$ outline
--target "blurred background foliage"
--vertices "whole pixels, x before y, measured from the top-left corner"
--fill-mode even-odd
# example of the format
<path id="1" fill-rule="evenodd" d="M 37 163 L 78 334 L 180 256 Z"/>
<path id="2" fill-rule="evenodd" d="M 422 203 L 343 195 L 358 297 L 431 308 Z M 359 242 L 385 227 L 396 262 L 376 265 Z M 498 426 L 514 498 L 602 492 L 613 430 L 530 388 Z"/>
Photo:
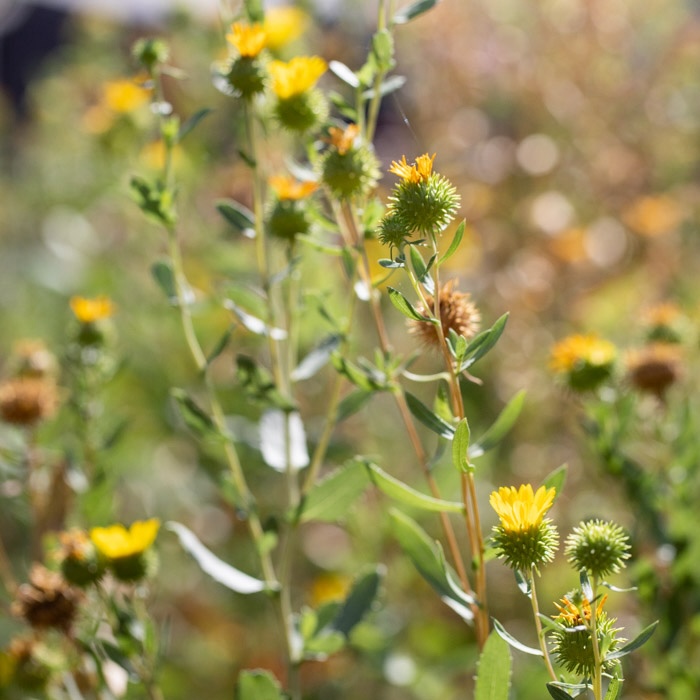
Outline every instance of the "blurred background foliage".
<path id="1" fill-rule="evenodd" d="M 495 520 L 485 501 L 493 486 L 539 481 L 561 463 L 569 463 L 569 482 L 553 513 L 562 532 L 583 517 L 615 518 L 633 534 L 635 562 L 615 583 L 640 585 L 639 603 L 610 608 L 632 633 L 659 617 L 663 628 L 646 650 L 627 663 L 627 697 L 695 699 L 700 689 L 696 660 L 700 632 L 697 427 L 697 252 L 700 24 L 695 3 L 672 0 L 540 0 L 445 0 L 423 18 L 396 30 L 398 71 L 409 79 L 382 107 L 375 145 L 384 169 L 402 154 L 437 152 L 437 165 L 461 193 L 467 236 L 449 271 L 478 302 L 486 327 L 507 310 L 511 317 L 501 342 L 478 370 L 484 384 L 466 389 L 467 414 L 475 434 L 483 431 L 515 392 L 527 389 L 526 406 L 508 441 L 477 464 L 479 489 L 489 527 Z M 244 283 L 255 279 L 253 249 L 221 221 L 214 204 L 225 197 L 251 205 L 249 170 L 240 157 L 240 108 L 210 84 L 211 63 L 222 56 L 225 30 L 216 17 L 191 17 L 182 9 L 147 26 L 74 11 L 64 22 L 61 41 L 33 74 L 20 112 L 8 97 L 0 107 L 0 358 L 6 373 L 17 340 L 40 339 L 61 359 L 63 395 L 70 393 L 71 296 L 108 294 L 116 306 L 110 348 L 115 374 L 99 391 L 98 429 L 103 436 L 120 429 L 119 440 L 98 455 L 102 483 L 77 495 L 87 526 L 151 517 L 187 523 L 221 557 L 247 570 L 256 564 L 235 509 L 217 489 L 216 445 L 197 445 L 185 431 L 169 397 L 171 386 L 198 387 L 175 315 L 151 277 L 150 266 L 166 250 L 160 231 L 144 221 L 129 193 L 129 177 L 157 166 L 159 155 L 148 104 L 111 99 L 104 86 L 135 72 L 130 50 L 135 38 L 153 33 L 166 37 L 183 80 L 166 79 L 167 98 L 184 119 L 204 106 L 213 110 L 180 148 L 175 163 L 187 274 L 196 291 L 196 323 L 206 349 L 213 347 L 232 319 L 212 298 L 239 294 Z M 313 523 L 302 528 L 297 576 L 298 599 L 316 603 L 344 588 L 355 572 L 379 560 L 388 568 L 380 609 L 357 630 L 354 649 L 303 670 L 309 697 L 449 698 L 468 695 L 476 654 L 471 631 L 434 597 L 388 534 L 385 498 L 368 492 L 341 525 Z M 272 611 L 263 603 L 252 605 L 206 578 L 166 532 L 159 537 L 161 565 L 155 589 L 154 616 L 168 624 L 162 682 L 166 698 L 230 697 L 237 669 L 261 666 L 283 675 Z M 383 468 L 415 485 L 421 481 L 392 403 L 381 395 L 335 433 L 328 466 L 359 453 L 384 455 Z M 357 68 L 364 60 L 375 21 L 375 2 L 307 3 L 308 29 L 288 51 L 311 51 Z M 661 301 L 674 303 L 682 326 L 677 376 L 662 397 L 638 391 L 625 370 L 625 352 L 646 343 L 645 313 Z M 563 386 L 547 367 L 552 344 L 572 332 L 597 332 L 619 346 L 619 364 L 610 384 L 584 397 Z M 0 528 L 20 571 L 29 568 L 25 520 L 15 502 L 14 429 L 2 426 Z M 216 380 L 238 435 L 254 434 L 257 414 L 236 381 L 234 355 L 258 353 L 255 337 L 236 327 L 230 348 L 215 364 Z M 504 566 L 489 564 L 492 611 L 518 637 L 533 642 L 527 609 Z M 273 474 L 245 438 L 240 449 L 265 520 L 284 503 Z M 306 251 L 302 269 L 332 314 L 342 308 L 337 269 L 319 251 Z M 75 415 L 65 409 L 38 434 L 44 449 L 69 461 L 84 448 L 75 440 Z M 301 405 L 311 442 L 320 430 L 316 406 L 333 370 L 329 367 L 305 385 Z M 517 657 L 513 698 L 542 698 L 544 669 Z M 557 559 L 542 578 L 541 600 L 557 600 L 575 581 Z M 308 349 L 330 329 L 310 297 L 303 345 Z M 407 354 L 417 347 L 398 314 L 391 314 L 393 344 Z M 435 470 L 447 499 L 457 484 L 448 464 Z M 353 339 L 357 353 L 369 355 L 376 341 L 370 331 Z M 7 616 L 0 617 L 0 644 L 5 644 L 19 624 Z M 322 85 L 342 93 L 344 86 L 328 72 Z M 426 352 L 415 365 L 427 371 L 435 362 Z M 271 139 L 267 156 L 274 160 L 280 146 Z"/>

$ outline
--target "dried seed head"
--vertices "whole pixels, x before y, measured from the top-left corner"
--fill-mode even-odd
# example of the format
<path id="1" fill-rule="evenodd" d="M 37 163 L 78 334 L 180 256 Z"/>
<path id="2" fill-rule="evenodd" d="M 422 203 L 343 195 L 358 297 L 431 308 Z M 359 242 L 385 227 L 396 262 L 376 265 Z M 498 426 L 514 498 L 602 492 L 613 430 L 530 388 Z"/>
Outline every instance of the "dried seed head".
<path id="1" fill-rule="evenodd" d="M 29 427 L 52 416 L 55 412 L 58 401 L 57 391 L 54 383 L 45 379 L 20 377 L 8 380 L 0 384 L 0 418 L 4 421 L 11 424 L 24 427 Z"/>
<path id="2" fill-rule="evenodd" d="M 679 379 L 682 373 L 681 354 L 678 346 L 662 343 L 654 343 L 639 350 L 630 352 L 626 359 L 627 375 L 630 382 L 640 392 L 652 393 L 663 401 L 667 389 Z"/>

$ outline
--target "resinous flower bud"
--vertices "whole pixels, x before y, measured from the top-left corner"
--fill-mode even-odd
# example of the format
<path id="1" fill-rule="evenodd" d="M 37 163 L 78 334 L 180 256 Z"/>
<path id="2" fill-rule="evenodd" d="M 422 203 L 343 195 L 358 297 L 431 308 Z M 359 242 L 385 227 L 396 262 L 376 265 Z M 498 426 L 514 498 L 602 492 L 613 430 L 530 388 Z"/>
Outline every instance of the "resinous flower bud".
<path id="1" fill-rule="evenodd" d="M 107 566 L 117 579 L 127 582 L 138 581 L 152 574 L 157 562 L 151 548 L 156 538 L 160 525 L 158 519 L 151 519 L 146 521 L 136 521 L 127 529 L 123 525 L 117 524 L 106 527 L 93 528 L 90 533 L 90 539 Z"/>
<path id="2" fill-rule="evenodd" d="M 554 628 L 549 637 L 552 644 L 552 650 L 559 663 L 571 673 L 581 677 L 591 676 L 595 670 L 595 659 L 592 642 L 591 623 L 592 609 L 591 602 L 579 591 L 574 591 L 563 598 L 560 604 L 555 604 L 560 612 L 552 619 L 561 626 Z M 616 636 L 620 629 L 614 627 L 617 618 L 610 618 L 603 608 L 608 596 L 603 596 L 595 610 L 596 632 L 601 660 L 617 649 L 625 640 Z M 602 663 L 603 672 L 612 672 L 618 662 L 614 659 Z"/>
<path id="3" fill-rule="evenodd" d="M 248 100 L 265 89 L 266 75 L 259 57 L 267 42 L 267 36 L 265 30 L 261 24 L 248 25 L 241 23 L 234 23 L 227 37 L 228 42 L 236 49 L 238 55 L 233 59 L 226 74 L 226 78 L 236 94 Z"/>
<path id="4" fill-rule="evenodd" d="M 557 530 L 550 520 L 544 517 L 554 502 L 556 490 L 542 486 L 535 493 L 530 483 L 518 487 L 502 487 L 492 493 L 489 502 L 500 518 L 500 523 L 493 528 L 492 542 L 498 554 L 510 568 L 520 571 L 528 571 L 552 560 L 559 541 Z"/>
<path id="5" fill-rule="evenodd" d="M 434 153 L 431 157 L 426 153 L 416 158 L 415 163 L 409 164 L 404 155 L 399 162 L 394 161 L 388 171 L 400 177 L 389 199 L 388 216 L 396 219 L 390 230 L 393 235 L 399 230 L 399 223 L 405 231 L 404 239 L 415 233 L 432 236 L 442 231 L 454 218 L 460 199 L 454 187 L 447 178 L 433 171 Z M 397 243 L 382 226 L 378 235 L 384 244 L 397 245 Z"/>
<path id="6" fill-rule="evenodd" d="M 580 523 L 567 538 L 565 545 L 565 554 L 572 566 L 578 571 L 584 571 L 596 578 L 619 572 L 625 565 L 625 560 L 630 557 L 629 552 L 630 548 L 629 539 L 624 529 L 615 523 L 596 519 Z"/>
<path id="7" fill-rule="evenodd" d="M 310 226 L 310 222 L 308 214 L 308 198 L 318 189 L 318 184 L 310 181 L 302 182 L 288 176 L 271 176 L 268 182 L 275 195 L 274 200 L 267 218 L 267 227 L 271 236 L 292 242 L 297 235 L 308 233 Z"/>
<path id="8" fill-rule="evenodd" d="M 66 581 L 76 586 L 83 587 L 96 582 L 103 576 L 105 570 L 104 561 L 98 557 L 95 547 L 86 533 L 80 530 L 72 530 L 60 533 L 59 538 L 60 547 L 58 553 L 61 572 Z"/>
<path id="9" fill-rule="evenodd" d="M 70 299 L 70 307 L 79 325 L 76 340 L 82 346 L 101 346 L 108 340 L 112 330 L 108 320 L 114 315 L 114 305 L 108 297 L 104 296 L 90 298 L 75 296 Z"/>
<path id="10" fill-rule="evenodd" d="M 582 335 L 578 334 L 567 337 L 560 341 L 551 350 L 550 367 L 552 371 L 563 376 L 570 388 L 579 391 L 593 390 L 611 377 L 618 352 L 612 343 L 593 334 Z"/>
<path id="11" fill-rule="evenodd" d="M 300 56 L 292 58 L 289 62 L 274 60 L 267 65 L 272 82 L 271 87 L 277 99 L 273 108 L 275 116 L 281 125 L 293 131 L 302 132 L 311 130 L 321 125 L 328 115 L 328 106 L 325 98 L 321 92 L 314 87 L 327 68 L 326 62 L 318 56 Z"/>
<path id="12" fill-rule="evenodd" d="M 353 123 L 342 129 L 334 126 L 329 129 L 328 148 L 323 157 L 321 168 L 323 182 L 337 199 L 347 200 L 366 195 L 374 188 L 380 175 L 376 157 L 370 147 L 361 140 L 359 127 Z"/>

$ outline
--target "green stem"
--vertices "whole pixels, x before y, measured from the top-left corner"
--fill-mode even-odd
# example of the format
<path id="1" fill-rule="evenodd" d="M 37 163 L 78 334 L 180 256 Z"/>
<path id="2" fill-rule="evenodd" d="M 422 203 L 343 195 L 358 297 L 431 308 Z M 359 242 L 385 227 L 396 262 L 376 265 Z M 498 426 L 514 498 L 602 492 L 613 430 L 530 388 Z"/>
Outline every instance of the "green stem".
<path id="1" fill-rule="evenodd" d="M 530 595 L 535 625 L 539 643 L 549 675 L 554 682 L 558 680 L 552 664 L 548 649 L 546 643 L 546 638 L 543 629 L 540 617 L 539 607 L 535 581 L 535 571 L 533 566 L 530 570 L 529 575 Z"/>
<path id="2" fill-rule="evenodd" d="M 602 685 L 602 662 L 599 641 L 597 631 L 597 622 L 596 607 L 598 583 L 597 577 L 593 577 L 592 586 L 592 599 L 590 602 L 591 613 L 590 620 L 590 631 L 594 662 L 593 691 L 595 700 L 603 700 Z"/>

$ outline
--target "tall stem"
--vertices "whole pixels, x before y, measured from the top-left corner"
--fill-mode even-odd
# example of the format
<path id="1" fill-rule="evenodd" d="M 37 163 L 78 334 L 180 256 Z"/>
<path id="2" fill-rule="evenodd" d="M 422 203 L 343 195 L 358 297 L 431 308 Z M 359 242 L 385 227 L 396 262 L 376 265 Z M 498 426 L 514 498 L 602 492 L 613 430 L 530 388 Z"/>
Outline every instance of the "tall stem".
<path id="1" fill-rule="evenodd" d="M 531 567 L 529 574 L 530 596 L 536 630 L 541 651 L 542 651 L 546 667 L 549 674 L 553 681 L 558 680 L 550 658 L 549 651 L 546 644 L 546 639 L 544 634 L 540 616 L 538 600 L 536 588 L 534 567 Z"/>
<path id="2" fill-rule="evenodd" d="M 596 606 L 598 583 L 598 579 L 594 576 L 591 584 L 592 592 L 592 599 L 590 602 L 591 609 L 590 626 L 591 642 L 592 646 L 594 661 L 593 690 L 595 700 L 603 700 L 602 685 L 602 663 L 597 628 L 597 621 Z"/>

